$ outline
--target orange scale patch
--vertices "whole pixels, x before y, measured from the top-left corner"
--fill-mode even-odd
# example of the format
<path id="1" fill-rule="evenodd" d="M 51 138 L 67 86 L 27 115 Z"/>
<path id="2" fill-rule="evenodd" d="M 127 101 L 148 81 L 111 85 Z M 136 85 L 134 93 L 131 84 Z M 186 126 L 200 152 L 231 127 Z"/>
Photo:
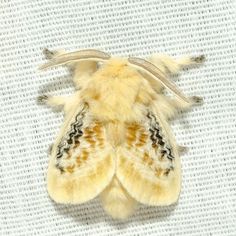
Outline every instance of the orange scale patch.
<path id="1" fill-rule="evenodd" d="M 136 143 L 135 146 L 137 147 L 141 147 L 145 145 L 145 143 L 144 143 L 138 142 L 140 143 Z"/>
<path id="2" fill-rule="evenodd" d="M 95 146 L 96 142 L 94 139 L 88 139 L 86 140 L 93 148 Z"/>
<path id="3" fill-rule="evenodd" d="M 76 159 L 77 166 L 80 166 L 82 164 L 81 157 L 82 156 L 78 156 Z"/>
<path id="4" fill-rule="evenodd" d="M 79 146 L 80 145 L 80 141 L 79 140 L 75 140 L 75 144 L 73 148 L 75 148 Z"/>
<path id="5" fill-rule="evenodd" d="M 140 140 L 142 140 L 146 141 L 148 137 L 148 135 L 144 133 L 141 133 L 140 136 Z"/>
<path id="6" fill-rule="evenodd" d="M 153 161 L 151 158 L 148 162 L 148 165 L 151 166 L 152 166 L 154 162 Z"/>
<path id="7" fill-rule="evenodd" d="M 144 163 L 149 165 L 150 167 L 152 165 L 154 161 L 153 160 L 149 155 L 149 154 L 145 152 L 142 160 L 143 160 Z"/>
<path id="8" fill-rule="evenodd" d="M 156 170 L 155 168 L 155 175 L 158 177 L 162 176 L 164 173 L 166 171 L 161 168 L 157 168 Z"/>
<path id="9" fill-rule="evenodd" d="M 81 154 L 81 156 L 83 159 L 87 159 L 89 155 L 89 152 L 85 150 L 83 150 Z"/>
<path id="10" fill-rule="evenodd" d="M 95 133 L 90 129 L 89 129 L 85 131 L 84 130 L 84 135 L 87 136 L 91 136 Z"/>
<path id="11" fill-rule="evenodd" d="M 102 149 L 106 147 L 104 146 L 106 145 L 102 144 L 97 145 Z"/>
<path id="12" fill-rule="evenodd" d="M 101 123 L 97 123 L 99 122 L 95 123 L 94 127 L 92 129 L 94 132 L 99 133 L 102 131 L 102 127 Z"/>
<path id="13" fill-rule="evenodd" d="M 86 134 L 82 137 L 87 140 L 88 138 L 88 140 L 93 138 L 92 135 L 88 135 Z"/>
<path id="14" fill-rule="evenodd" d="M 103 131 L 101 127 L 94 127 L 93 129 L 94 135 L 98 136 L 102 136 L 103 132 Z"/>
<path id="15" fill-rule="evenodd" d="M 90 127 L 85 127 L 84 129 L 84 133 L 87 133 L 91 131 Z"/>
<path id="16" fill-rule="evenodd" d="M 73 163 L 73 165 L 66 167 L 66 171 L 70 173 L 73 173 L 74 171 L 75 165 Z"/>
<path id="17" fill-rule="evenodd" d="M 97 100 L 98 100 L 102 97 L 101 96 L 100 94 L 96 92 L 95 94 L 94 92 L 94 96 L 93 94 L 92 99 Z"/>
<path id="18" fill-rule="evenodd" d="M 136 140 L 136 136 L 128 136 L 127 139 L 127 143 L 130 144 L 134 143 Z"/>
<path id="19" fill-rule="evenodd" d="M 129 124 L 127 128 L 130 130 L 138 130 L 142 127 L 140 125 L 136 123 L 131 123 L 133 124 Z"/>
<path id="20" fill-rule="evenodd" d="M 132 146 L 133 143 L 136 142 L 137 136 L 137 131 L 136 127 L 129 127 L 127 128 L 128 132 L 126 137 L 127 141 L 127 144 L 130 146 Z"/>
<path id="21" fill-rule="evenodd" d="M 152 146 L 155 150 L 156 149 L 158 148 L 158 145 L 155 143 L 153 143 Z"/>
<path id="22" fill-rule="evenodd" d="M 148 161 L 150 157 L 149 157 L 148 153 L 145 152 L 143 157 L 143 161 L 146 162 Z"/>
<path id="23" fill-rule="evenodd" d="M 127 126 L 127 130 L 128 130 L 130 134 L 135 134 L 139 131 L 140 131 L 141 128 L 139 124 L 135 123 L 131 124 L 128 124 Z"/>
<path id="24" fill-rule="evenodd" d="M 83 151 L 81 155 L 82 160 L 86 161 L 88 159 L 89 155 L 90 154 L 86 151 Z"/>
<path id="25" fill-rule="evenodd" d="M 137 143 L 136 144 L 137 147 L 141 147 L 145 145 L 147 141 L 147 139 L 143 137 L 140 136 Z"/>
<path id="26" fill-rule="evenodd" d="M 104 139 L 100 138 L 98 140 L 97 138 L 98 144 L 99 146 L 103 146 L 104 144 Z"/>

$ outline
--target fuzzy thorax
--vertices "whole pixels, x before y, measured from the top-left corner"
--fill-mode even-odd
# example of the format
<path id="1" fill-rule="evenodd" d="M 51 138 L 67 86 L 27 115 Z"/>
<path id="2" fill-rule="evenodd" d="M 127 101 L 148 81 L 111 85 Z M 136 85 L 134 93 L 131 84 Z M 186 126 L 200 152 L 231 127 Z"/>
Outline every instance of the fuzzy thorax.
<path id="1" fill-rule="evenodd" d="M 138 120 L 142 116 L 145 105 L 149 105 L 153 98 L 154 93 L 150 86 L 149 88 L 147 83 L 139 72 L 135 69 L 129 66 L 126 59 L 113 58 L 95 73 L 94 74 L 89 81 L 86 87 L 82 92 L 82 98 L 88 103 L 92 113 L 97 117 L 103 120 L 116 121 L 122 121 L 120 122 Z"/>

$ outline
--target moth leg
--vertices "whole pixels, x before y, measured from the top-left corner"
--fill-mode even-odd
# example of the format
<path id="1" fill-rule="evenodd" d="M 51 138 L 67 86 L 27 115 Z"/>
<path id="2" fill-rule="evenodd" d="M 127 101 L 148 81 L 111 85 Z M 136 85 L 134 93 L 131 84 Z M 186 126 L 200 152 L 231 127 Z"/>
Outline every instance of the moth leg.
<path id="1" fill-rule="evenodd" d="M 191 103 L 186 103 L 186 102 L 178 98 L 172 99 L 169 100 L 170 104 L 174 109 L 175 114 L 178 110 L 183 111 L 189 110 L 192 106 L 201 105 L 203 104 L 203 98 L 198 96 L 193 96 L 189 98 L 190 102 Z"/>
<path id="2" fill-rule="evenodd" d="M 53 143 L 49 145 L 47 153 L 49 154 L 47 155 L 51 155 L 53 146 Z"/>
<path id="3" fill-rule="evenodd" d="M 200 55 L 195 57 L 191 56 L 185 56 L 178 59 L 175 59 L 165 54 L 155 54 L 151 56 L 150 55 L 149 61 L 151 62 L 160 69 L 163 73 L 168 74 L 174 74 L 178 73 L 181 69 L 187 66 L 197 64 L 203 63 L 205 61 L 205 57 L 204 55 Z"/>
<path id="4" fill-rule="evenodd" d="M 62 109 L 65 105 L 68 99 L 68 97 L 66 96 L 54 96 L 42 95 L 37 98 L 38 105 L 39 104 L 43 104 L 47 105 L 51 107 L 61 108 Z"/>
<path id="5" fill-rule="evenodd" d="M 184 146 L 178 145 L 178 148 L 177 146 L 179 154 L 182 155 L 186 153 L 187 151 L 188 153 L 188 147 Z"/>
<path id="6" fill-rule="evenodd" d="M 54 58 L 55 57 L 59 56 L 66 53 L 66 51 L 62 49 L 63 50 L 50 50 L 46 48 L 44 48 L 43 51 L 43 53 L 46 59 L 50 60 Z"/>
<path id="7" fill-rule="evenodd" d="M 185 111 L 189 109 L 193 106 L 198 105 L 202 105 L 203 103 L 203 99 L 202 97 L 194 96 L 190 97 L 189 100 L 190 102 L 188 103 L 179 98 L 170 98 L 160 94 L 161 95 L 157 95 L 157 105 L 156 109 L 160 111 L 167 119 L 170 119 L 174 117 L 178 111 Z"/>

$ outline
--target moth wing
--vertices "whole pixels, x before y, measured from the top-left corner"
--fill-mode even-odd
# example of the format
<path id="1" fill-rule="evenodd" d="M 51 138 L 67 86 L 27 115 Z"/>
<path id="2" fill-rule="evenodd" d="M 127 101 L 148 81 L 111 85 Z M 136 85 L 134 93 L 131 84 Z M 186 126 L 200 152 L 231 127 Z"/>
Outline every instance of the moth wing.
<path id="1" fill-rule="evenodd" d="M 72 120 L 67 127 L 62 127 L 62 131 L 67 129 L 67 132 L 61 132 L 63 133 L 54 146 L 52 152 L 49 163 L 47 178 L 47 186 L 49 194 L 54 201 L 61 203 L 82 203 L 92 199 L 104 190 L 104 189 L 111 181 L 115 171 L 114 156 L 113 151 L 107 140 L 104 127 L 101 122 L 97 121 L 89 116 L 89 112 L 84 111 L 80 111 Z"/>
<path id="2" fill-rule="evenodd" d="M 177 150 L 174 145 L 170 146 L 170 140 L 168 140 L 168 135 L 160 125 L 160 123 L 153 114 L 149 113 L 147 121 L 141 124 L 137 123 L 131 123 L 126 125 L 126 131 L 125 144 L 118 149 L 117 154 L 117 166 L 116 175 L 129 194 L 140 203 L 151 205 L 168 205 L 177 201 L 179 196 L 181 183 L 180 162 Z"/>

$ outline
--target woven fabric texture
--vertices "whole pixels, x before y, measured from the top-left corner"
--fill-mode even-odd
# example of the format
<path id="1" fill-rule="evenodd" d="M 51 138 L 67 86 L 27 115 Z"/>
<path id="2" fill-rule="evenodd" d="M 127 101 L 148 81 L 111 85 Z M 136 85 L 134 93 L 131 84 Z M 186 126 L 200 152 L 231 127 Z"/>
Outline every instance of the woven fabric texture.
<path id="1" fill-rule="evenodd" d="M 209 235 L 236 236 L 236 68 L 236 33 L 235 26 L 236 0 L 172 0 L 168 1 L 152 0 L 94 0 L 43 0 L 39 1 L 17 0 L 0 0 L 0 157 L 0 236 L 15 235 L 19 236 L 38 235 L 48 236 L 53 235 L 123 235 L 182 235 L 190 236 Z M 65 49 L 69 51 L 88 48 L 94 48 L 106 51 L 113 55 L 145 57 L 154 52 L 162 52 L 173 56 L 206 54 L 207 60 L 203 66 L 185 70 L 179 74 L 176 84 L 189 96 L 196 95 L 204 97 L 204 106 L 194 107 L 189 113 L 181 113 L 172 126 L 178 143 L 189 147 L 189 151 L 181 158 L 183 175 L 182 190 L 178 204 L 167 207 L 153 207 L 141 206 L 132 217 L 125 221 L 115 221 L 105 214 L 98 199 L 82 205 L 74 206 L 56 204 L 50 200 L 46 190 L 45 177 L 48 162 L 47 151 L 48 147 L 53 141 L 63 120 L 62 113 L 53 112 L 46 107 L 37 105 L 36 98 L 39 94 L 72 94 L 73 88 L 69 73 L 63 68 L 57 68 L 43 72 L 38 71 L 37 67 L 45 62 L 42 53 L 44 47 L 51 49 Z"/>

